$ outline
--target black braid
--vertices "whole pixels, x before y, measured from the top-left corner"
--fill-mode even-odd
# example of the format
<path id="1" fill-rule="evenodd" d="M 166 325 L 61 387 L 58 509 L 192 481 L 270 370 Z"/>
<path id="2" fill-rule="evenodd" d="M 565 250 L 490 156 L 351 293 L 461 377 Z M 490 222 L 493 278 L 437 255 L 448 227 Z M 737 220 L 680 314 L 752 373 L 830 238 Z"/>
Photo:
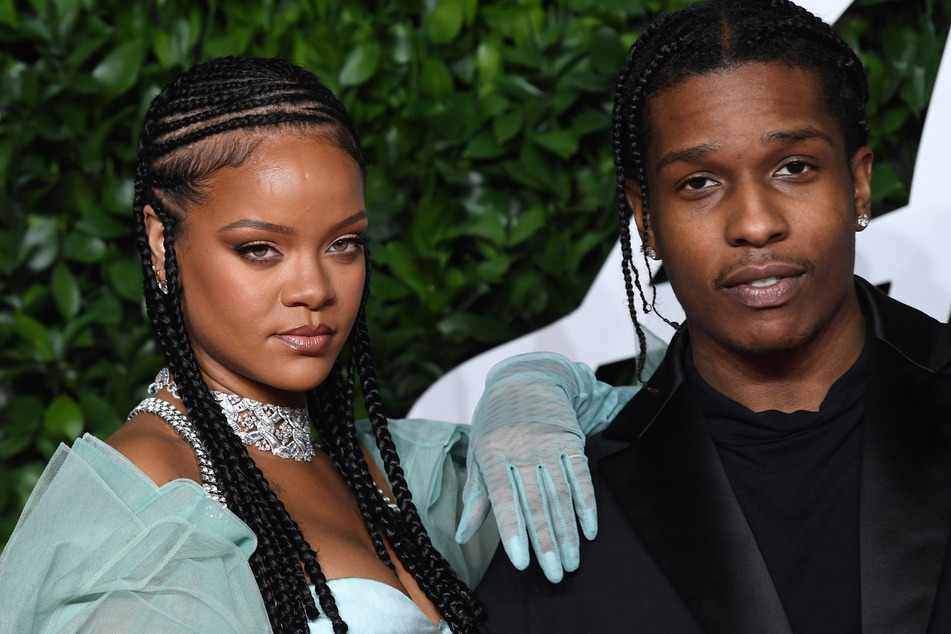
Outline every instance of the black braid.
<path id="1" fill-rule="evenodd" d="M 313 74 L 281 60 L 224 58 L 194 67 L 168 84 L 149 107 L 139 144 L 139 160 L 136 170 L 134 211 L 145 282 L 146 306 L 152 325 L 179 390 L 186 412 L 207 452 L 227 506 L 252 528 L 259 545 L 249 562 L 275 632 L 302 632 L 321 611 L 331 622 L 335 633 L 347 631 L 316 555 L 237 436 L 233 434 L 201 374 L 192 349 L 182 310 L 175 240 L 192 206 L 202 203 L 203 184 L 220 168 L 241 165 L 267 133 L 312 134 L 349 152 L 365 177 L 366 167 L 357 135 L 346 109 Z M 323 384 L 306 396 L 310 417 L 338 471 L 353 492 L 379 558 L 393 570 L 386 542 L 434 603 L 454 631 L 468 631 L 482 611 L 442 557 L 432 548 L 409 496 L 381 410 L 373 378 L 371 396 L 377 442 L 401 510 L 393 512 L 377 490 L 357 440 L 353 414 L 354 376 L 372 377 L 364 313 L 370 283 L 367 276 L 358 322 L 351 336 L 352 350 L 347 378 L 336 366 Z M 151 267 L 152 255 L 144 223 L 144 208 L 149 204 L 164 227 L 166 295 L 161 292 Z M 314 585 L 320 610 L 308 589 L 308 580 Z"/>
<path id="2" fill-rule="evenodd" d="M 626 184 L 631 181 L 639 186 L 644 212 L 640 241 L 646 244 L 649 226 L 650 192 L 645 162 L 652 135 L 650 124 L 650 101 L 657 94 L 688 78 L 751 62 L 780 63 L 814 72 L 820 81 L 828 109 L 838 122 L 844 139 L 847 160 L 868 141 L 867 103 L 869 92 L 864 69 L 856 54 L 831 26 L 801 7 L 787 0 L 710 0 L 655 19 L 631 48 L 617 78 L 612 116 L 616 175 L 616 199 L 619 211 L 622 267 L 629 310 L 640 345 L 636 373 L 641 377 L 646 359 L 645 335 L 638 320 L 634 288 L 639 292 L 643 312 L 655 311 L 656 290 L 651 282 L 652 294 L 650 302 L 646 298 L 634 260 L 630 225 L 633 213 L 626 196 Z M 660 315 L 669 325 L 680 327 Z"/>

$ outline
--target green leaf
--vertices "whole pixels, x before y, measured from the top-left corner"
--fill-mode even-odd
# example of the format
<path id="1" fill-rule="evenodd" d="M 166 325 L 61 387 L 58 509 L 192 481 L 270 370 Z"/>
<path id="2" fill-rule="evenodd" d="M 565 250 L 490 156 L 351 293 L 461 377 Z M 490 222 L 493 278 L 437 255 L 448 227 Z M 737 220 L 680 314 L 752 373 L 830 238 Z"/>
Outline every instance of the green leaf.
<path id="1" fill-rule="evenodd" d="M 66 320 L 70 320 L 78 314 L 81 298 L 79 286 L 75 278 L 65 263 L 59 262 L 53 269 L 51 286 L 54 300 L 60 312 Z"/>
<path id="2" fill-rule="evenodd" d="M 495 135 L 496 141 L 500 144 L 504 143 L 512 138 L 521 131 L 523 124 L 523 112 L 519 109 L 504 114 L 493 119 L 493 130 Z"/>
<path id="3" fill-rule="evenodd" d="M 420 81 L 420 88 L 426 93 L 437 99 L 441 98 L 451 92 L 453 88 L 453 81 L 452 76 L 447 66 L 440 60 L 434 57 L 428 57 L 423 64 Z"/>
<path id="4" fill-rule="evenodd" d="M 76 438 L 82 433 L 84 425 L 84 419 L 81 408 L 69 395 L 60 395 L 52 401 L 46 411 L 44 421 L 44 428 L 56 438 L 72 440 Z"/>
<path id="5" fill-rule="evenodd" d="M 14 316 L 13 321 L 14 331 L 33 348 L 40 360 L 49 361 L 54 359 L 54 355 L 51 344 L 49 333 L 46 327 L 39 321 L 23 313 L 18 312 Z"/>
<path id="6" fill-rule="evenodd" d="M 437 328 L 438 332 L 449 341 L 459 341 L 469 339 L 486 342 L 502 339 L 507 334 L 507 329 L 502 321 L 497 319 L 468 313 L 457 313 L 449 316 L 439 321 Z"/>
<path id="7" fill-rule="evenodd" d="M 488 132 L 483 132 L 471 140 L 466 146 L 463 152 L 463 156 L 467 158 L 480 159 L 486 159 L 498 157 L 505 153 L 505 149 L 503 145 L 497 142 L 494 135 Z"/>
<path id="8" fill-rule="evenodd" d="M 15 29 L 18 25 L 18 14 L 14 0 L 0 0 L 0 23 L 8 24 Z"/>
<path id="9" fill-rule="evenodd" d="M 142 279 L 141 266 L 138 260 L 134 260 L 130 258 L 117 261 L 112 263 L 108 268 L 110 281 L 119 296 L 131 301 L 137 302 L 141 300 L 143 296 L 143 283 Z"/>
<path id="10" fill-rule="evenodd" d="M 45 219 L 32 223 L 24 234 L 21 245 L 21 258 L 32 251 L 32 254 L 27 264 L 28 268 L 34 271 L 39 271 L 48 268 L 55 259 L 58 251 L 57 228 L 57 222 L 53 219 Z"/>
<path id="11" fill-rule="evenodd" d="M 464 21 L 465 7 L 463 0 L 439 0 L 432 12 L 426 17 L 426 33 L 431 42 L 438 44 L 448 44 L 456 38 L 461 30 Z"/>
<path id="12" fill-rule="evenodd" d="M 135 41 L 129 41 L 120 44 L 107 55 L 92 71 L 92 76 L 99 84 L 106 98 L 112 98 L 123 93 L 133 86 L 142 64 L 143 54 L 143 42 Z"/>
<path id="13" fill-rule="evenodd" d="M 530 209 L 512 222 L 509 238 L 508 242 L 509 246 L 515 246 L 523 242 L 533 235 L 546 224 L 546 215 L 544 210 L 541 206 L 537 206 Z"/>
<path id="14" fill-rule="evenodd" d="M 104 399 L 90 392 L 84 392 L 80 397 L 80 406 L 84 418 L 92 432 L 103 437 L 115 431 L 123 420 L 116 412 L 112 405 Z"/>
<path id="15" fill-rule="evenodd" d="M 338 79 L 341 86 L 354 86 L 362 84 L 369 80 L 377 71 L 379 66 L 382 52 L 381 45 L 376 41 L 360 44 L 350 51 L 340 71 Z"/>
<path id="16" fill-rule="evenodd" d="M 557 129 L 544 132 L 535 136 L 534 141 L 543 147 L 556 154 L 561 158 L 566 160 L 570 158 L 578 151 L 579 143 L 578 139 L 574 131 L 567 129 Z"/>
<path id="17" fill-rule="evenodd" d="M 40 429 L 44 414 L 44 403 L 34 395 L 17 395 L 12 398 L 4 411 L 6 420 L 5 424 L 0 427 L 0 458 L 5 459 L 18 453 L 32 442 L 36 432 Z"/>
<path id="18" fill-rule="evenodd" d="M 102 259 L 106 252 L 106 244 L 102 239 L 93 236 L 81 231 L 76 231 L 71 234 L 68 239 L 64 240 L 63 249 L 63 257 L 67 259 L 85 263 L 92 263 L 97 262 Z"/>

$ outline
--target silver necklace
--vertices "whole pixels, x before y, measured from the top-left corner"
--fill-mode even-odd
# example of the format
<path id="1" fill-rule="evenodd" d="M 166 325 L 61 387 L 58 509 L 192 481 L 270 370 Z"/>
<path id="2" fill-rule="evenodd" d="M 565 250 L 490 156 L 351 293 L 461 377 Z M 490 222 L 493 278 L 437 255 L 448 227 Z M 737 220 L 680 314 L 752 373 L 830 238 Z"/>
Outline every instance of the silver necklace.
<path id="1" fill-rule="evenodd" d="M 315 450 L 306 408 L 294 408 L 269 404 L 232 394 L 211 390 L 212 395 L 218 403 L 230 427 L 243 443 L 271 453 L 278 457 L 307 463 L 315 457 Z M 167 368 L 162 368 L 148 389 L 153 395 L 165 387 L 174 398 L 180 398 L 175 384 Z"/>

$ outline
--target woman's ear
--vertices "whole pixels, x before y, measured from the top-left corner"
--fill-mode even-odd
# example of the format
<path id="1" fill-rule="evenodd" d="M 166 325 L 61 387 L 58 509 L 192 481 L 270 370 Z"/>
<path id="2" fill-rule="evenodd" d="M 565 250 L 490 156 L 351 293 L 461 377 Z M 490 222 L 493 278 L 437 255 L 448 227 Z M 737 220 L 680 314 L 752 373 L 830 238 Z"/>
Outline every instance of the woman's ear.
<path id="1" fill-rule="evenodd" d="M 650 215 L 649 211 L 644 209 L 642 191 L 640 185 L 632 179 L 625 179 L 625 196 L 629 206 L 631 208 L 637 228 L 638 235 L 641 239 L 642 243 L 641 248 L 649 253 L 653 253 L 652 259 L 659 259 L 660 255 L 657 249 L 654 238 L 653 225 L 650 221 Z"/>
<path id="2" fill-rule="evenodd" d="M 152 267 L 155 272 L 157 281 L 161 282 L 165 280 L 165 259 L 164 236 L 164 226 L 162 222 L 158 217 L 151 205 L 146 205 L 143 209 L 145 229 L 148 240 L 151 253 Z"/>

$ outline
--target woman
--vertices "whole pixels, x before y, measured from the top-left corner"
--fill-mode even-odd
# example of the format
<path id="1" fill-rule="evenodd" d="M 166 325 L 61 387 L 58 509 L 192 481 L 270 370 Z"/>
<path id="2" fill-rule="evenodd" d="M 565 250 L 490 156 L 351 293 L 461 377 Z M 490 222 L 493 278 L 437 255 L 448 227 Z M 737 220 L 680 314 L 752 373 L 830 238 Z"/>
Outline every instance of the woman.
<path id="1" fill-rule="evenodd" d="M 150 104 L 140 141 L 134 207 L 148 313 L 168 364 L 151 388 L 155 396 L 142 402 L 106 445 L 89 435 L 58 451 L 37 487 L 0 562 L 1 631 L 348 631 L 427 632 L 472 630 L 482 609 L 427 535 L 397 456 L 398 443 L 424 498 L 423 512 L 457 516 L 444 508 L 456 502 L 448 457 L 469 433 L 448 425 L 394 429 L 395 443 L 382 410 L 370 358 L 364 309 L 368 291 L 367 217 L 363 195 L 366 168 L 357 135 L 343 106 L 312 74 L 280 60 L 226 58 L 199 65 L 171 82 Z M 355 376 L 359 376 L 371 422 L 359 430 L 352 413 Z M 489 557 L 498 539 L 489 532 L 480 550 Z M 478 575 L 488 562 L 472 563 Z"/>

